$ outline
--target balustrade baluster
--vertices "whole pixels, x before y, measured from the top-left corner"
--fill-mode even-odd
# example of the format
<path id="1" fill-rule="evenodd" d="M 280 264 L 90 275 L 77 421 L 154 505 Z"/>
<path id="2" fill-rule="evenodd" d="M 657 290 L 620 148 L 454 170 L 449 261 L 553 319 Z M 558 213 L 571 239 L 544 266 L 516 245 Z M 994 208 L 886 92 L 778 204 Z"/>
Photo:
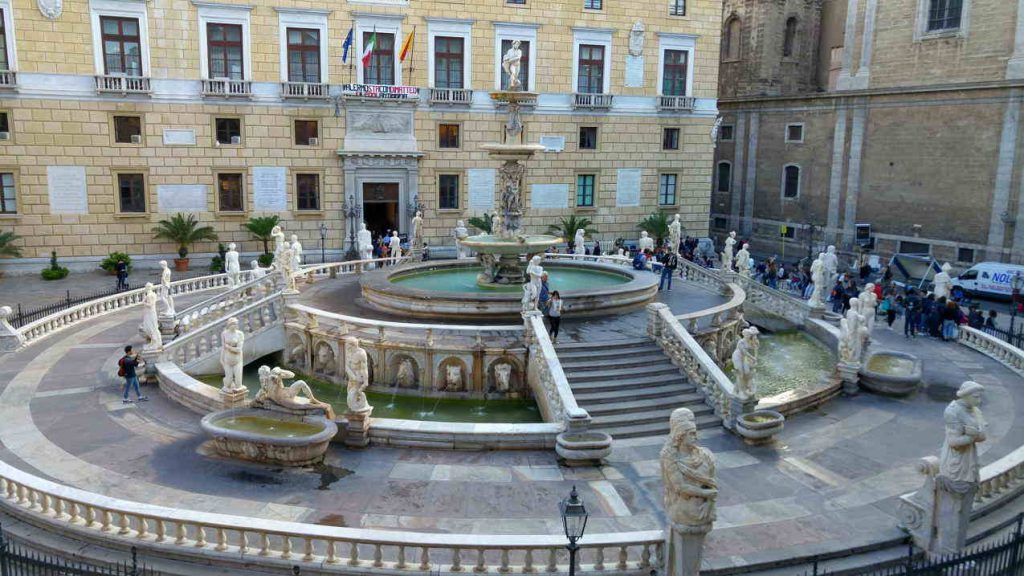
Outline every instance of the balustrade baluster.
<path id="1" fill-rule="evenodd" d="M 146 539 L 148 536 L 148 522 L 147 518 L 141 515 L 136 515 L 136 518 L 138 526 L 136 536 L 139 539 Z"/>
<path id="2" fill-rule="evenodd" d="M 549 549 L 549 554 L 547 566 L 546 568 L 547 572 L 557 572 L 557 548 L 553 547 Z"/>
<path id="3" fill-rule="evenodd" d="M 404 569 L 406 567 L 405 554 L 405 546 L 399 545 L 397 552 L 397 559 L 396 568 L 400 569 Z"/>
<path id="4" fill-rule="evenodd" d="M 91 505 L 87 505 L 85 511 L 85 526 L 91 528 L 95 523 L 95 509 Z"/>
<path id="5" fill-rule="evenodd" d="M 528 548 L 525 550 L 523 572 L 530 573 L 534 572 L 533 561 L 533 553 L 532 549 Z"/>
<path id="6" fill-rule="evenodd" d="M 336 544 L 334 540 L 328 540 L 326 547 L 326 553 L 325 562 L 329 564 L 334 564 L 340 562 L 336 555 Z"/>
<path id="7" fill-rule="evenodd" d="M 165 520 L 157 518 L 153 521 L 155 521 L 155 542 L 160 543 L 165 542 Z"/>
<path id="8" fill-rule="evenodd" d="M 461 551 L 459 547 L 454 547 L 452 553 L 452 562 L 451 571 L 457 572 L 462 570 L 461 561 Z"/>
<path id="9" fill-rule="evenodd" d="M 604 561 L 604 551 L 603 547 L 597 547 L 595 550 L 595 559 L 594 570 L 605 570 Z"/>
<path id="10" fill-rule="evenodd" d="M 24 486 L 18 483 L 17 488 L 17 503 L 20 505 L 24 505 L 26 500 L 26 490 Z"/>
<path id="11" fill-rule="evenodd" d="M 628 566 L 627 559 L 628 561 L 628 547 L 624 545 L 619 547 L 619 552 L 617 568 L 620 570 L 626 570 Z"/>
<path id="12" fill-rule="evenodd" d="M 226 530 L 222 527 L 218 527 L 216 530 L 216 545 L 214 549 L 218 551 L 224 551 L 228 549 L 227 543 Z"/>
<path id="13" fill-rule="evenodd" d="M 312 562 L 314 559 L 314 553 L 313 538 L 308 536 L 304 538 L 304 552 L 303 561 L 308 562 Z"/>
<path id="14" fill-rule="evenodd" d="M 420 564 L 419 569 L 422 571 L 427 571 L 430 569 L 429 548 L 425 546 L 421 548 Z"/>
<path id="15" fill-rule="evenodd" d="M 485 550 L 482 548 L 477 548 L 477 562 L 474 568 L 474 572 L 482 572 L 486 571 L 485 558 L 484 554 Z"/>
<path id="16" fill-rule="evenodd" d="M 130 520 L 128 514 L 124 512 L 119 512 L 119 528 L 118 535 L 124 535 L 130 533 Z"/>
<path id="17" fill-rule="evenodd" d="M 194 546 L 197 548 L 202 548 L 206 547 L 207 543 L 206 538 L 205 527 L 200 524 L 196 524 L 196 534 Z"/>
<path id="18" fill-rule="evenodd" d="M 504 548 L 501 550 L 500 561 L 500 565 L 498 569 L 498 573 L 507 573 L 510 571 L 509 556 L 509 550 Z"/>
<path id="19" fill-rule="evenodd" d="M 270 541 L 269 534 L 263 531 L 260 535 L 260 550 L 258 554 L 260 556 L 268 556 L 270 553 Z"/>
<path id="20" fill-rule="evenodd" d="M 69 517 L 68 519 L 69 523 L 76 524 L 79 519 L 79 507 L 78 503 L 72 501 L 68 501 L 66 508 L 67 508 Z"/>
<path id="21" fill-rule="evenodd" d="M 109 511 L 104 508 L 101 512 L 101 517 L 100 521 L 101 525 L 101 532 L 109 532 L 111 529 L 110 520 L 111 522 L 111 515 Z"/>
<path id="22" fill-rule="evenodd" d="M 282 535 L 282 546 L 281 551 L 280 558 L 287 559 L 291 557 L 291 538 L 287 535 Z"/>
<path id="23" fill-rule="evenodd" d="M 373 563 L 373 567 L 379 567 L 383 566 L 382 557 L 382 546 L 379 542 L 374 544 Z"/>
<path id="24" fill-rule="evenodd" d="M 645 568 L 650 567 L 651 552 L 650 548 L 650 544 L 644 544 L 640 562 L 637 566 L 642 569 Z"/>
<path id="25" fill-rule="evenodd" d="M 39 493 L 38 499 L 40 511 L 43 514 L 48 514 L 50 511 L 50 495 L 43 493 Z"/>
<path id="26" fill-rule="evenodd" d="M 347 565 L 354 566 L 360 566 L 358 547 L 358 543 L 354 541 L 350 543 L 350 553 L 349 551 L 350 558 Z"/>

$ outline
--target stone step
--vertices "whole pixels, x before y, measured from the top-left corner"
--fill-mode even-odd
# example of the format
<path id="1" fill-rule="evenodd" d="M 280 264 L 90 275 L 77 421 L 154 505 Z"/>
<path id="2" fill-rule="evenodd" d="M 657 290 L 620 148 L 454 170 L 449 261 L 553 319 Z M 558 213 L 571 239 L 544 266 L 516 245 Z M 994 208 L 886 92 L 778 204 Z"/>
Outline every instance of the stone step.
<path id="1" fill-rule="evenodd" d="M 666 416 L 663 421 L 638 424 L 634 425 L 610 426 L 593 426 L 592 430 L 604 432 L 609 434 L 615 439 L 631 438 L 668 435 L 669 429 L 669 420 Z M 721 420 L 717 417 L 713 415 L 702 415 L 696 417 L 696 421 L 698 429 L 703 429 L 716 427 L 721 425 Z"/>
<path id="2" fill-rule="evenodd" d="M 567 373 L 574 373 L 599 370 L 611 367 L 619 368 L 634 367 L 639 367 L 662 364 L 670 361 L 659 349 L 651 352 L 639 353 L 625 357 L 612 358 L 600 357 L 583 358 L 568 360 L 559 355 L 563 370 Z"/>
<path id="3" fill-rule="evenodd" d="M 632 389 L 624 390 L 618 389 L 574 393 L 578 404 L 584 407 L 595 404 L 616 403 L 631 400 L 637 400 L 676 396 L 695 392 L 696 388 L 692 386 L 682 386 L 674 384 L 638 389 Z"/>
<path id="4" fill-rule="evenodd" d="M 559 358 L 563 363 L 584 360 L 599 360 L 601 361 L 620 358 L 629 358 L 639 354 L 657 353 L 662 354 L 662 351 L 660 347 L 648 341 L 649 345 L 645 346 L 627 347 L 616 347 L 598 348 L 582 350 L 558 350 L 557 354 Z"/>
<path id="5" fill-rule="evenodd" d="M 611 414 L 623 414 L 643 412 L 667 406 L 677 407 L 705 403 L 703 394 L 693 392 L 682 394 L 612 403 L 593 403 L 585 405 L 581 404 L 588 412 L 593 417 Z"/>
<path id="6" fill-rule="evenodd" d="M 566 376 L 570 383 L 584 381 L 626 379 L 637 377 L 661 375 L 673 373 L 680 374 L 678 368 L 666 359 L 663 363 L 619 369 L 613 364 L 601 367 L 605 369 L 580 372 L 567 372 Z"/>
<path id="7" fill-rule="evenodd" d="M 555 345 L 556 351 L 560 352 L 565 351 L 567 352 L 589 350 L 602 350 L 616 348 L 626 348 L 646 346 L 652 344 L 652 340 L 645 338 L 638 338 L 596 341 L 559 343 Z"/>
<path id="8" fill-rule="evenodd" d="M 713 414 L 713 410 L 702 401 L 692 404 L 686 404 L 671 402 L 658 409 L 641 412 L 612 414 L 600 416 L 592 416 L 592 426 L 604 428 L 615 426 L 629 426 L 650 423 L 668 422 L 670 416 L 673 410 L 684 406 L 691 409 L 695 416 L 709 415 Z"/>
<path id="9" fill-rule="evenodd" d="M 688 382 L 685 376 L 677 372 L 619 380 L 574 380 L 570 382 L 570 387 L 576 392 L 591 392 L 603 390 L 628 390 L 669 384 L 687 386 Z"/>

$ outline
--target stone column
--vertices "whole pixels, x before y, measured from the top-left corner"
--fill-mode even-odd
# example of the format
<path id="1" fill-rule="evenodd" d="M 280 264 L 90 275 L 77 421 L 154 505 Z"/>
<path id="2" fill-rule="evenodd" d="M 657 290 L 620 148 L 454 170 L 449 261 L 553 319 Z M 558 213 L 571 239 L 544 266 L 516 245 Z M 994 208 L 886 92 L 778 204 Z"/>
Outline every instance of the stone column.
<path id="1" fill-rule="evenodd" d="M 647 317 L 647 335 L 653 340 L 657 341 L 661 334 L 660 310 L 669 308 L 668 305 L 661 303 L 654 303 L 646 305 Z"/>
<path id="2" fill-rule="evenodd" d="M 827 218 L 823 238 L 830 239 L 834 245 L 838 239 L 840 204 L 843 182 L 843 176 L 845 161 L 847 121 L 848 112 L 842 103 L 836 111 L 829 185 Z"/>
<path id="3" fill-rule="evenodd" d="M 1006 79 L 1019 79 L 1024 78 L 1024 0 L 1017 0 L 1015 33 L 1013 53 L 1007 63 L 1006 75 Z"/>
<path id="4" fill-rule="evenodd" d="M 758 142 L 760 113 L 752 112 L 750 116 L 750 121 L 747 152 L 746 157 L 744 200 L 742 220 L 743 224 L 741 228 L 745 236 L 751 236 L 754 227 L 753 216 L 755 201 Z"/>
<path id="5" fill-rule="evenodd" d="M 346 446 L 360 448 L 366 448 L 369 444 L 369 438 L 370 418 L 373 408 L 372 406 L 365 410 L 358 412 L 347 412 L 345 416 L 346 420 L 345 433 L 345 441 Z"/>

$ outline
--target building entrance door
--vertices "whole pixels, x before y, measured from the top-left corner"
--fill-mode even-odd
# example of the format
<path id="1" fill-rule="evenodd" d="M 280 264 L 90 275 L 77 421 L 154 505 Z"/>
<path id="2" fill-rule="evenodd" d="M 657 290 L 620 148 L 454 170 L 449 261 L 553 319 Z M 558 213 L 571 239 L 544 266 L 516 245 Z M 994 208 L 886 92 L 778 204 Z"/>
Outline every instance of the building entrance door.
<path id="1" fill-rule="evenodd" d="M 397 229 L 399 225 L 399 206 L 400 192 L 399 183 L 395 182 L 380 183 L 376 182 L 365 182 L 362 186 L 364 222 L 375 239 Z"/>

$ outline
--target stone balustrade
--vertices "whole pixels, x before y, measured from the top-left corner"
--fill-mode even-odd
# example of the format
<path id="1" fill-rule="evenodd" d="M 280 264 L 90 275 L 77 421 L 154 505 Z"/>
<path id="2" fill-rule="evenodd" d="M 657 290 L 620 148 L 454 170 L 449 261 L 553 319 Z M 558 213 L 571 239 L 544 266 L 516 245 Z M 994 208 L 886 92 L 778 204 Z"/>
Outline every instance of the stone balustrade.
<path id="1" fill-rule="evenodd" d="M 732 283 L 737 285 L 745 291 L 745 303 L 766 313 L 782 318 L 800 328 L 812 315 L 812 308 L 808 302 L 762 284 L 748 277 L 743 276 L 735 272 L 704 268 L 691 262 L 681 259 L 680 264 L 685 279 L 725 293 L 727 284 Z"/>
<path id="2" fill-rule="evenodd" d="M 174 319 L 174 325 L 178 327 L 180 334 L 184 334 L 201 325 L 228 315 L 269 294 L 280 291 L 283 287 L 283 280 L 280 274 L 271 272 L 259 278 L 252 279 L 250 270 L 242 276 L 242 283 L 237 286 L 198 303 L 176 312 Z"/>
<path id="3" fill-rule="evenodd" d="M 567 253 L 544 253 L 544 259 L 556 261 L 563 260 L 578 260 L 608 264 L 617 264 L 626 267 L 631 267 L 632 263 L 631 259 L 627 257 L 610 254 L 597 256 L 589 255 L 578 255 Z"/>
<path id="4" fill-rule="evenodd" d="M 725 427 L 731 430 L 735 429 L 736 419 L 744 413 L 753 409 L 756 404 L 754 399 L 742 400 L 737 396 L 734 384 L 724 373 L 715 361 L 672 314 L 670 308 L 666 304 L 656 303 L 647 306 L 648 316 L 648 334 L 663 350 L 672 359 L 673 363 L 684 371 L 692 383 L 698 387 L 703 394 L 707 403 L 714 409 L 716 415 L 722 419 Z"/>
<path id="5" fill-rule="evenodd" d="M 963 324 L 959 330 L 959 343 L 987 355 L 1017 373 L 1024 375 L 1024 351 L 1002 340 Z"/>
<path id="6" fill-rule="evenodd" d="M 983 467 L 980 471 L 980 485 L 975 497 L 974 512 L 979 515 L 1004 501 L 1017 495 L 1024 487 L 1024 445 L 995 462 Z"/>
<path id="7" fill-rule="evenodd" d="M 591 418 L 588 412 L 578 406 L 549 336 L 540 311 L 533 311 L 524 314 L 526 339 L 529 349 L 529 362 L 527 370 L 527 380 L 543 416 L 545 422 L 563 422 L 572 429 L 582 431 L 589 427 Z"/>
<path id="8" fill-rule="evenodd" d="M 183 368 L 188 368 L 220 351 L 221 344 L 221 333 L 229 319 L 236 318 L 239 322 L 239 329 L 249 337 L 259 333 L 271 326 L 282 324 L 284 315 L 284 298 L 280 292 L 271 294 L 236 311 L 230 316 L 221 317 L 220 320 L 208 323 L 166 344 L 158 354 L 161 361 L 170 361 Z"/>
<path id="9" fill-rule="evenodd" d="M 720 366 L 724 366 L 729 359 L 742 330 L 747 325 L 743 313 L 743 306 L 746 299 L 746 293 L 738 284 L 730 283 L 723 286 L 727 294 L 731 294 L 729 302 L 707 309 L 675 316 L 678 321 L 686 326 L 687 330 L 701 346 Z"/>
<path id="10" fill-rule="evenodd" d="M 728 282 L 719 275 L 712 269 L 705 268 L 683 258 L 678 259 L 680 273 L 683 278 L 688 281 L 702 286 L 713 291 L 721 293 L 725 290 Z"/>

